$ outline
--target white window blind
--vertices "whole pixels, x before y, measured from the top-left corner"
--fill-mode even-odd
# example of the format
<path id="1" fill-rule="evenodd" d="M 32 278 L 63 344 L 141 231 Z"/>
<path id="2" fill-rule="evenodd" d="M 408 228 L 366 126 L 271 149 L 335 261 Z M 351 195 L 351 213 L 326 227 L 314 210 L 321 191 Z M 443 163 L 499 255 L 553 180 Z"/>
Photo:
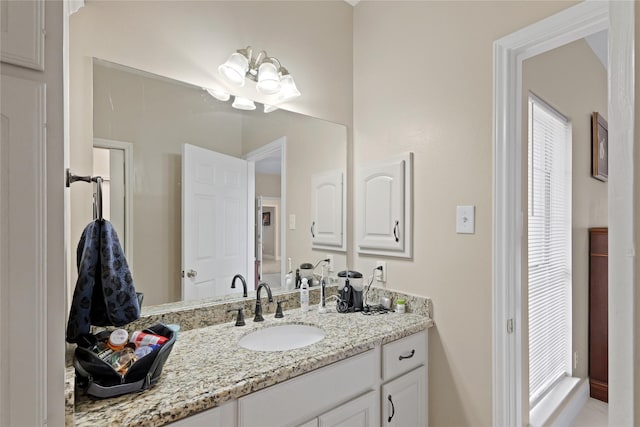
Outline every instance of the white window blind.
<path id="1" fill-rule="evenodd" d="M 547 392 L 566 375 L 571 375 L 571 279 L 571 125 L 565 117 L 531 94 L 529 100 L 528 175 L 528 306 L 529 328 L 529 394 L 530 406 L 534 407 Z"/>

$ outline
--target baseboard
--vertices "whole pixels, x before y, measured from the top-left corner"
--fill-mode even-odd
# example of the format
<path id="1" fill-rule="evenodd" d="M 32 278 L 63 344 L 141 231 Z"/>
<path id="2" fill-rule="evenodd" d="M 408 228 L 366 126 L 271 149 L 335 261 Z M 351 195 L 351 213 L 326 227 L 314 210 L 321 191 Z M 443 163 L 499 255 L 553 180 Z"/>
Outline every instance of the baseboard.
<path id="1" fill-rule="evenodd" d="M 565 404 L 550 425 L 553 427 L 570 427 L 588 400 L 589 394 L 589 384 L 588 380 L 582 380 L 582 381 L 568 398 Z"/>

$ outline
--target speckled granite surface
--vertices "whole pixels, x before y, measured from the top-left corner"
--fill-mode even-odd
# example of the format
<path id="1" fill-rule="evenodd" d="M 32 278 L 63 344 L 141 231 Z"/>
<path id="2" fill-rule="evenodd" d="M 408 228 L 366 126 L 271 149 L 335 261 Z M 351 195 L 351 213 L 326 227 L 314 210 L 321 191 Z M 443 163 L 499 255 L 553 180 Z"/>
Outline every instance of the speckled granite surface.
<path id="1" fill-rule="evenodd" d="M 403 314 L 391 313 L 369 316 L 360 313 L 340 314 L 329 303 L 329 313 L 319 315 L 314 305 L 308 313 L 302 313 L 299 309 L 287 310 L 283 319 L 275 319 L 272 314 L 266 315 L 264 323 L 254 323 L 249 315 L 245 327 L 235 327 L 233 321 L 203 328 L 181 331 L 171 354 L 164 368 L 160 381 L 149 390 L 138 394 L 132 394 L 110 399 L 94 400 L 76 393 L 74 422 L 76 426 L 159 426 L 216 406 L 230 399 L 234 399 L 357 354 L 384 343 L 390 342 L 432 326 L 431 319 L 422 314 L 411 313 Z M 285 323 L 299 323 L 319 326 L 325 330 L 327 336 L 320 342 L 304 348 L 283 352 L 257 352 L 241 348 L 236 344 L 240 338 L 253 330 Z"/>

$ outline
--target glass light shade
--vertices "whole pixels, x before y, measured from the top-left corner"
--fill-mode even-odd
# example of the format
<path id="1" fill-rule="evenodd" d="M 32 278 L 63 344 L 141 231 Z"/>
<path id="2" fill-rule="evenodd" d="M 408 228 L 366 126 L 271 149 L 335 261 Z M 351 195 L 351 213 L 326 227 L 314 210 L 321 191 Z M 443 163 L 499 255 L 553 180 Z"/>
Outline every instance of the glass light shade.
<path id="1" fill-rule="evenodd" d="M 268 113 L 272 112 L 279 109 L 278 108 L 272 105 L 264 104 L 264 113 Z"/>
<path id="2" fill-rule="evenodd" d="M 256 108 L 255 104 L 252 100 L 245 98 L 237 96 L 235 96 L 232 105 L 234 108 L 242 110 L 255 110 Z"/>
<path id="3" fill-rule="evenodd" d="M 225 63 L 219 66 L 218 70 L 226 79 L 232 83 L 240 86 L 244 86 L 246 73 L 249 67 L 248 60 L 245 56 L 237 52 L 234 52 Z"/>
<path id="4" fill-rule="evenodd" d="M 228 92 L 218 89 L 214 89 L 206 88 L 206 90 L 211 96 L 220 101 L 227 101 L 230 99 L 230 95 Z"/>
<path id="5" fill-rule="evenodd" d="M 279 98 L 284 101 L 297 97 L 301 95 L 296 86 L 292 76 L 289 73 L 281 77 L 281 89 L 279 94 Z"/>
<path id="6" fill-rule="evenodd" d="M 274 94 L 280 91 L 281 86 L 280 79 L 278 73 L 277 67 L 272 63 L 266 62 L 261 64 L 258 70 L 258 80 L 256 88 L 260 92 L 264 94 Z"/>

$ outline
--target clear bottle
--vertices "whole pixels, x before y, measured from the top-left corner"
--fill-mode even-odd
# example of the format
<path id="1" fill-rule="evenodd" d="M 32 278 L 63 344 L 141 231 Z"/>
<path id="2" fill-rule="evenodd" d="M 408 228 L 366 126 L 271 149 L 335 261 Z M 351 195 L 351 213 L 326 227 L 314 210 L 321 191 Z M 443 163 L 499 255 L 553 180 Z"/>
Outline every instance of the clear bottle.
<path id="1" fill-rule="evenodd" d="M 306 313 L 309 309 L 309 295 L 308 282 L 307 278 L 303 278 L 300 287 L 300 303 L 301 311 Z"/>

